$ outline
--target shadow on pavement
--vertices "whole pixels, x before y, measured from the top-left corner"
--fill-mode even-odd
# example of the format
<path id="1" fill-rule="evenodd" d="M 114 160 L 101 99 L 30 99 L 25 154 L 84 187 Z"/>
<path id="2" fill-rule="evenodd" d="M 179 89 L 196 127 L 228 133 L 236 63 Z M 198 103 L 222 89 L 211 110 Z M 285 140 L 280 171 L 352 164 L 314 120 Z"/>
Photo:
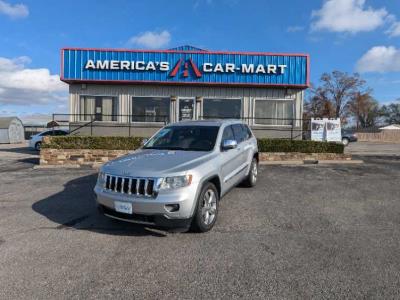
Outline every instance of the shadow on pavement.
<path id="1" fill-rule="evenodd" d="M 96 207 L 93 189 L 96 182 L 97 174 L 92 174 L 69 181 L 64 185 L 64 190 L 47 198 L 40 200 L 32 205 L 33 210 L 59 225 L 53 228 L 59 230 L 71 229 L 80 230 L 86 230 L 104 234 L 132 236 L 146 236 L 151 235 L 159 237 L 163 237 L 167 235 L 161 231 L 130 223 L 114 220 L 106 217 L 99 213 Z"/>
<path id="2" fill-rule="evenodd" d="M 1 152 L 17 153 L 22 154 L 38 155 L 41 154 L 37 151 L 28 147 L 29 146 L 24 146 L 26 147 L 4 147 L 0 148 L 0 152 Z"/>
<path id="3" fill-rule="evenodd" d="M 23 163 L 34 165 L 39 165 L 40 160 L 39 157 L 29 157 L 31 158 L 26 158 L 17 160 L 18 162 Z"/>

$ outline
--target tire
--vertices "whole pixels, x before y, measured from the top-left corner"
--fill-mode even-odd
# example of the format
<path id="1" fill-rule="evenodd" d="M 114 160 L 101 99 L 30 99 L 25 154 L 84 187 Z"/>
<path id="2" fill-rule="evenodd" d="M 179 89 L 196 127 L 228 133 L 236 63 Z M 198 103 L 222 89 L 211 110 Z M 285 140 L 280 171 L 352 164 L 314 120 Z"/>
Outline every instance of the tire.
<path id="1" fill-rule="evenodd" d="M 247 187 L 253 187 L 255 186 L 257 182 L 258 172 L 258 162 L 256 158 L 253 158 L 251 164 L 250 168 L 249 173 L 243 182 L 243 185 Z"/>
<path id="2" fill-rule="evenodd" d="M 347 138 L 342 138 L 342 144 L 345 146 L 349 145 L 349 139 Z"/>
<path id="3" fill-rule="evenodd" d="M 40 151 L 41 147 L 41 142 L 37 142 L 35 145 L 35 150 Z"/>
<path id="4" fill-rule="evenodd" d="M 203 233 L 211 230 L 216 222 L 218 214 L 219 198 L 218 191 L 213 183 L 207 182 L 202 188 L 197 200 L 196 210 L 193 219 L 192 223 L 191 230 L 195 232 L 199 232 Z"/>

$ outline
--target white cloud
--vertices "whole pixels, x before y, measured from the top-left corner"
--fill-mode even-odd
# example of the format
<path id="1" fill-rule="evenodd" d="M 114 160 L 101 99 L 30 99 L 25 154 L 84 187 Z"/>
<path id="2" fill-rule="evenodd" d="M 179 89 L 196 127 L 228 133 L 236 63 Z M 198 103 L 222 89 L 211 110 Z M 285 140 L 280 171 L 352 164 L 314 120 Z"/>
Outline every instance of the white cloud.
<path id="1" fill-rule="evenodd" d="M 372 48 L 363 55 L 358 61 L 356 66 L 356 70 L 361 73 L 374 72 L 382 73 L 389 72 L 400 72 L 400 49 L 398 49 L 393 46 L 385 47 L 387 46 L 377 46 Z"/>
<path id="2" fill-rule="evenodd" d="M 22 4 L 17 4 L 13 5 L 1 0 L 0 1 L 0 14 L 4 14 L 12 18 L 23 18 L 28 16 L 29 14 L 29 10 L 27 6 Z"/>
<path id="3" fill-rule="evenodd" d="M 20 114 L 18 117 L 21 119 L 25 126 L 30 124 L 33 125 L 37 125 L 42 124 L 40 125 L 45 125 L 49 122 L 52 121 L 52 115 L 48 114 L 38 113 L 34 113 L 30 114 Z"/>
<path id="4" fill-rule="evenodd" d="M 374 30 L 384 24 L 388 13 L 385 8 L 376 9 L 365 6 L 365 0 L 326 0 L 320 10 L 314 11 L 312 13 L 312 17 L 314 21 L 311 25 L 312 31 L 325 30 L 335 32 L 346 32 L 351 33 L 366 32 Z"/>
<path id="5" fill-rule="evenodd" d="M 400 22 L 398 21 L 393 21 L 391 26 L 390 27 L 386 32 L 389 36 L 394 37 L 400 36 Z"/>
<path id="6" fill-rule="evenodd" d="M 68 88 L 66 84 L 61 82 L 58 75 L 52 75 L 49 70 L 44 68 L 32 69 L 26 67 L 26 64 L 30 63 L 30 59 L 24 56 L 13 59 L 11 59 L 0 57 L 0 103 L 5 104 L 25 105 L 40 104 L 48 104 L 56 102 L 67 102 L 67 94 Z"/>
<path id="7" fill-rule="evenodd" d="M 304 27 L 302 26 L 289 26 L 286 31 L 289 33 L 293 33 L 303 31 L 304 29 Z"/>
<path id="8" fill-rule="evenodd" d="M 129 45 L 136 45 L 148 48 L 154 49 L 164 47 L 168 45 L 171 39 L 171 34 L 166 30 L 159 32 L 152 31 L 148 31 L 135 36 L 131 37 L 128 42 Z"/>

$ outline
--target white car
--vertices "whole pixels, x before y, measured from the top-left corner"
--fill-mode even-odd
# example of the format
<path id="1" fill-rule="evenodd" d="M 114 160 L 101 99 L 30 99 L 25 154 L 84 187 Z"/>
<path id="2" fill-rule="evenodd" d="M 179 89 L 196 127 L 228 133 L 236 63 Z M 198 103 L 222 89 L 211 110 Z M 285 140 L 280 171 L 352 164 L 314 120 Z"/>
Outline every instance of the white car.
<path id="1" fill-rule="evenodd" d="M 38 152 L 41 148 L 41 144 L 44 136 L 64 136 L 68 134 L 68 131 L 64 130 L 56 129 L 58 130 L 47 130 L 32 136 L 31 137 L 29 143 L 29 147 L 32 148 L 36 149 Z"/>

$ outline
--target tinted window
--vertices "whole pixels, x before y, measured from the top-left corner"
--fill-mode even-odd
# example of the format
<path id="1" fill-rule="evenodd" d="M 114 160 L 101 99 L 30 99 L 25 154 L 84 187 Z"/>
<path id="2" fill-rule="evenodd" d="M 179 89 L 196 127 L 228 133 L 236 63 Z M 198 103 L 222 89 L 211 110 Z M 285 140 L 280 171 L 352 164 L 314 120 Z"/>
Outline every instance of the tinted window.
<path id="1" fill-rule="evenodd" d="M 252 138 L 252 134 L 248 126 L 243 124 L 242 126 L 244 131 L 245 138 L 246 140 L 250 138 L 251 136 Z"/>
<path id="2" fill-rule="evenodd" d="M 132 97 L 132 122 L 166 122 L 169 120 L 170 112 L 170 98 L 168 97 L 164 98 L 160 97 Z"/>
<path id="3" fill-rule="evenodd" d="M 236 124 L 232 125 L 235 138 L 238 144 L 239 143 L 243 141 L 246 140 L 246 134 L 241 124 Z"/>
<path id="4" fill-rule="evenodd" d="M 55 133 L 55 135 L 60 136 L 64 136 L 68 134 L 64 131 L 60 130 L 56 130 Z"/>
<path id="5" fill-rule="evenodd" d="M 241 115 L 241 99 L 203 99 L 203 118 L 228 118 L 239 119 Z"/>
<path id="6" fill-rule="evenodd" d="M 161 130 L 151 139 L 146 144 L 143 148 L 148 149 L 185 150 L 186 151 L 210 151 L 214 148 L 219 127 L 215 126 L 169 126 L 171 127 L 166 127 Z"/>
<path id="7" fill-rule="evenodd" d="M 233 133 L 232 126 L 227 126 L 224 130 L 222 138 L 222 141 L 227 140 L 235 140 L 234 134 Z"/>

